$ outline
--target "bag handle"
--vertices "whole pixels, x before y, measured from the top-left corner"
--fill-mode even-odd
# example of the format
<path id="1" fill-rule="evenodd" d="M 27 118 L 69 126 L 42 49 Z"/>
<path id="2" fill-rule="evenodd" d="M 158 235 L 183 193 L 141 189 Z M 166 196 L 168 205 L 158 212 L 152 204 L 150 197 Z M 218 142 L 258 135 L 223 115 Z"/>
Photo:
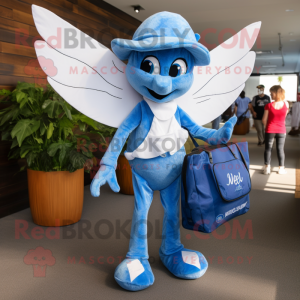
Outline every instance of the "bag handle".
<path id="1" fill-rule="evenodd" d="M 247 114 L 248 110 L 249 112 L 249 106 L 246 111 L 241 115 L 243 115 Z"/>
<path id="2" fill-rule="evenodd" d="M 198 148 L 199 146 L 199 145 L 195 139 L 191 134 L 189 130 L 185 127 L 181 127 L 188 131 L 189 136 L 191 139 L 195 147 Z M 204 149 L 204 151 L 208 154 L 210 163 L 213 164 L 213 160 L 211 152 Z"/>
<path id="3" fill-rule="evenodd" d="M 237 148 L 239 152 L 243 162 L 249 174 L 249 170 L 245 159 L 240 149 L 240 148 L 237 143 L 231 143 L 235 145 L 236 145 Z"/>
<path id="4" fill-rule="evenodd" d="M 188 131 L 189 136 L 191 139 L 195 147 L 199 147 L 199 145 L 192 135 L 191 134 L 189 130 L 185 127 L 181 127 Z"/>
<path id="5" fill-rule="evenodd" d="M 249 173 L 249 170 L 246 163 L 245 159 L 237 143 L 231 143 L 232 145 L 236 145 L 237 148 L 241 156 L 243 162 L 245 166 Z M 183 128 L 188 131 L 188 133 L 195 147 L 199 147 L 199 145 L 191 134 L 189 130 L 187 128 L 182 126 L 182 128 Z M 210 163 L 213 164 L 213 160 L 212 153 L 209 151 L 204 149 L 204 150 L 208 155 Z M 236 160 L 237 158 L 236 156 L 230 147 L 226 144 L 225 144 L 228 148 L 234 157 Z"/>
<path id="6" fill-rule="evenodd" d="M 225 144 L 230 151 L 234 157 L 236 159 L 237 159 L 236 155 L 234 153 L 230 147 L 229 148 L 228 144 Z M 232 142 L 232 144 L 233 144 L 233 143 Z"/>

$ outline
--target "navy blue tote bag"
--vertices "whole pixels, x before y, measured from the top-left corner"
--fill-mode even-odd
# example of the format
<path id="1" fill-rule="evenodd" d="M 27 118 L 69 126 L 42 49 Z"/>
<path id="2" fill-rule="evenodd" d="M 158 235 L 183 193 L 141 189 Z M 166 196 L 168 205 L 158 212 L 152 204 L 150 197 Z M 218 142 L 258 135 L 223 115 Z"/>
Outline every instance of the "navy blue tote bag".
<path id="1" fill-rule="evenodd" d="M 248 142 L 222 144 L 214 146 L 199 146 L 193 138 L 192 139 L 196 147 L 191 153 L 186 155 L 184 160 L 182 172 L 181 193 L 182 223 L 183 227 L 187 229 L 209 233 L 213 231 L 225 222 L 231 219 L 247 212 L 250 207 L 250 203 L 249 194 L 251 190 L 251 180 L 249 172 L 249 165 Z"/>

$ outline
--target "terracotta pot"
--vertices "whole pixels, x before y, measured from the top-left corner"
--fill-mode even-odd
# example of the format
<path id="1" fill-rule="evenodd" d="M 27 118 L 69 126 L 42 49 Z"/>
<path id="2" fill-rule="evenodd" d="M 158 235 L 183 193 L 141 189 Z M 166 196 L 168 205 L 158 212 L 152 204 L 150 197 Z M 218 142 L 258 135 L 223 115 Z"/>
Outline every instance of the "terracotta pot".
<path id="1" fill-rule="evenodd" d="M 68 171 L 60 171 L 46 172 L 27 169 L 28 182 L 29 198 L 30 207 L 34 223 L 43 226 L 58 226 L 69 225 L 77 222 L 81 219 L 84 196 L 84 170 L 83 168 L 72 173 Z"/>
<path id="2" fill-rule="evenodd" d="M 118 163 L 116 171 L 117 180 L 120 187 L 120 192 L 127 195 L 134 195 L 132 180 L 132 173 L 130 165 L 128 161 L 124 155 L 120 155 L 118 159 Z"/>
<path id="3" fill-rule="evenodd" d="M 249 119 L 250 118 L 245 118 L 245 120 L 239 125 L 235 125 L 233 132 L 234 135 L 244 135 L 248 133 L 249 131 L 250 126 Z"/>

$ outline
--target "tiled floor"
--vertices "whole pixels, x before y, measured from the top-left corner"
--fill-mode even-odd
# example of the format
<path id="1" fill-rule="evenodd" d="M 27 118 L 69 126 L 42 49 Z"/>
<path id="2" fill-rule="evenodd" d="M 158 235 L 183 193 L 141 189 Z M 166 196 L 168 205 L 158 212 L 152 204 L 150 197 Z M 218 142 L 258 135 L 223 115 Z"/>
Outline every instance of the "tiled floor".
<path id="1" fill-rule="evenodd" d="M 149 214 L 149 252 L 151 265 L 155 276 L 155 284 L 145 291 L 133 293 L 122 290 L 115 282 L 113 277 L 114 271 L 119 261 L 128 251 L 130 224 L 133 208 L 133 197 L 113 193 L 107 185 L 102 188 L 100 198 L 90 197 L 89 187 L 85 187 L 85 200 L 82 218 L 79 223 L 58 229 L 55 238 L 44 228 L 33 224 L 29 208 L 0 220 L 0 299 L 8 300 L 81 299 L 149 299 L 261 300 L 300 300 L 300 224 L 299 220 L 300 210 L 300 200 L 294 198 L 295 180 L 295 166 L 300 154 L 300 138 L 287 137 L 286 148 L 286 165 L 289 174 L 281 177 L 274 172 L 269 176 L 261 174 L 263 159 L 263 148 L 257 146 L 255 131 L 245 136 L 236 136 L 238 141 L 246 139 L 249 143 L 253 189 L 251 193 L 251 207 L 248 213 L 222 226 L 212 234 L 199 234 L 181 228 L 181 238 L 185 247 L 201 251 L 206 257 L 209 263 L 208 271 L 201 279 L 188 281 L 176 278 L 167 271 L 159 260 L 158 251 L 161 241 L 160 237 L 163 212 L 158 191 L 154 193 L 154 198 Z M 35 257 L 47 262 L 47 267 L 37 268 L 33 265 Z M 277 161 L 275 149 L 273 155 L 272 166 L 276 168 Z M 35 250 L 33 260 L 29 260 L 30 250 Z"/>

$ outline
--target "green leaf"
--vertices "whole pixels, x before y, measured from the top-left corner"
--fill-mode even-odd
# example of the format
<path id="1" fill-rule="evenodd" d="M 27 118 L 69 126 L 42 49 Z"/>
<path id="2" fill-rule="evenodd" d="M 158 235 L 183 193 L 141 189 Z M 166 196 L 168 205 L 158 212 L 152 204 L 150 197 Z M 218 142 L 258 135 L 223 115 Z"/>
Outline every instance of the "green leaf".
<path id="1" fill-rule="evenodd" d="M 21 154 L 20 152 L 20 157 L 23 158 L 27 155 L 26 154 L 31 150 L 28 149 L 26 150 Z"/>
<path id="2" fill-rule="evenodd" d="M 59 157 L 59 162 L 61 166 L 65 158 L 67 153 L 73 146 L 73 144 L 69 142 L 60 140 L 58 143 L 53 143 L 48 147 L 48 151 L 47 151 L 49 155 L 53 157 L 56 153 L 59 149 L 60 150 Z"/>
<path id="3" fill-rule="evenodd" d="M 48 99 L 43 103 L 42 107 L 44 110 L 44 112 L 46 112 L 50 118 L 56 117 L 57 115 L 58 110 L 59 106 L 59 102 Z"/>
<path id="4" fill-rule="evenodd" d="M 83 168 L 84 165 L 88 158 L 81 153 L 76 151 L 77 150 L 72 150 L 69 155 L 71 164 L 74 169 L 79 169 Z"/>
<path id="5" fill-rule="evenodd" d="M 20 103 L 20 108 L 23 108 L 24 106 L 27 102 L 28 100 L 28 98 L 25 94 L 25 96 Z"/>
<path id="6" fill-rule="evenodd" d="M 30 88 L 35 88 L 34 84 L 25 82 L 18 82 L 16 89 L 18 90 L 22 90 Z"/>
<path id="7" fill-rule="evenodd" d="M 50 139 L 52 135 L 54 130 L 54 126 L 52 122 L 51 122 L 48 127 L 47 132 L 47 139 Z"/>
<path id="8" fill-rule="evenodd" d="M 22 145 L 20 149 L 20 154 L 21 158 L 24 158 L 27 154 L 30 151 L 35 153 L 39 153 L 41 150 L 41 146 L 37 144 L 30 145 L 26 144 L 28 145 Z"/>
<path id="9" fill-rule="evenodd" d="M 0 91 L 0 96 L 7 96 L 11 95 L 11 92 L 9 90 L 3 89 L 1 90 Z"/>
<path id="10" fill-rule="evenodd" d="M 2 132 L 2 140 L 4 141 L 5 140 L 9 140 L 10 136 L 10 131 L 4 131 L 6 132 Z"/>
<path id="11" fill-rule="evenodd" d="M 20 157 L 20 148 L 18 148 L 20 147 L 16 148 L 10 151 L 9 155 L 9 159 L 19 159 Z"/>
<path id="12" fill-rule="evenodd" d="M 93 133 L 94 133 L 99 135 L 100 139 L 98 139 L 105 142 L 106 141 L 104 135 L 99 131 L 92 130 L 88 132 Z"/>
<path id="13" fill-rule="evenodd" d="M 79 129 L 82 131 L 85 131 L 86 127 L 86 124 L 84 123 L 80 120 L 78 120 Z"/>
<path id="14" fill-rule="evenodd" d="M 77 169 L 73 167 L 74 166 L 70 163 L 67 168 L 68 171 L 71 172 L 75 172 Z"/>
<path id="15" fill-rule="evenodd" d="M 86 135 L 76 135 L 74 136 L 78 139 L 84 139 L 88 141 L 90 141 L 90 137 Z"/>
<path id="16" fill-rule="evenodd" d="M 45 171 L 47 172 L 53 170 L 54 162 L 53 163 L 53 158 L 49 156 L 49 155 L 46 150 L 44 151 L 42 151 L 39 155 L 39 170 Z"/>
<path id="17" fill-rule="evenodd" d="M 34 102 L 34 101 L 32 97 L 28 97 L 27 99 L 32 105 Z"/>
<path id="18" fill-rule="evenodd" d="M 10 110 L 3 116 L 2 117 L 1 121 L 0 126 L 2 125 L 9 120 L 13 118 L 16 118 L 18 116 L 19 112 L 19 107 L 18 107 L 14 105 L 13 104 L 10 108 Z"/>
<path id="19" fill-rule="evenodd" d="M 20 91 L 21 92 L 17 92 L 16 97 L 17 102 L 20 103 L 26 96 L 26 94 L 25 93 Z"/>
<path id="20" fill-rule="evenodd" d="M 12 106 L 11 106 L 4 108 L 0 110 L 0 115 L 4 115 L 6 113 L 11 110 Z"/>
<path id="21" fill-rule="evenodd" d="M 19 173 L 23 171 L 24 171 L 24 168 L 25 170 L 27 166 L 25 165 L 21 167 L 20 167 L 19 171 L 18 171 L 12 175 L 14 176 Z"/>
<path id="22" fill-rule="evenodd" d="M 60 144 L 58 143 L 54 143 L 52 144 L 48 147 L 47 152 L 52 158 L 60 148 Z"/>
<path id="23" fill-rule="evenodd" d="M 16 137 L 13 139 L 13 140 L 12 144 L 10 149 L 11 149 L 17 146 L 18 145 L 18 141 Z"/>
<path id="24" fill-rule="evenodd" d="M 65 116 L 63 116 L 59 121 L 59 127 L 62 128 L 71 128 L 71 130 L 74 126 L 72 122 Z"/>
<path id="25" fill-rule="evenodd" d="M 94 128 L 95 130 L 99 129 L 97 127 L 97 122 L 86 116 L 82 114 L 78 114 L 80 115 L 74 115 L 72 116 L 76 118 L 76 120 L 80 120 L 81 122 L 85 123 L 90 126 Z"/>
<path id="26" fill-rule="evenodd" d="M 71 128 L 64 128 L 63 130 L 65 138 L 66 138 L 70 135 L 73 135 L 73 132 Z"/>
<path id="27" fill-rule="evenodd" d="M 68 119 L 69 118 L 71 121 L 72 119 L 72 117 L 70 109 L 69 109 L 67 104 L 64 100 L 60 100 L 59 102 L 65 113 Z"/>
<path id="28" fill-rule="evenodd" d="M 21 167 L 19 171 L 19 172 L 23 171 L 26 167 L 26 165 L 25 165 Z"/>
<path id="29" fill-rule="evenodd" d="M 65 146 L 61 147 L 59 157 L 59 162 L 62 167 L 63 161 L 65 159 L 68 148 L 71 148 L 72 144 L 71 143 L 69 147 Z"/>
<path id="30" fill-rule="evenodd" d="M 40 138 L 38 138 L 34 137 L 34 138 L 39 144 L 43 144 L 43 140 Z"/>
<path id="31" fill-rule="evenodd" d="M 53 156 L 56 154 L 57 150 L 61 149 L 63 147 L 71 147 L 74 145 L 71 143 L 67 142 L 60 140 L 60 141 L 56 143 L 52 143 L 48 148 L 47 152 L 50 156 L 54 157 Z"/>
<path id="32" fill-rule="evenodd" d="M 40 125 L 40 122 L 41 121 L 32 119 L 33 120 L 27 119 L 23 119 L 19 121 L 18 122 L 14 127 L 11 132 L 11 135 L 13 139 L 16 135 L 19 145 L 20 146 L 21 146 L 24 139 L 33 133 L 38 129 Z"/>
<path id="33" fill-rule="evenodd" d="M 27 163 L 29 167 L 31 167 L 35 161 L 38 156 L 38 154 L 33 152 L 29 152 L 26 156 Z"/>
<path id="34" fill-rule="evenodd" d="M 94 156 L 92 152 L 90 151 L 85 151 L 82 149 L 81 148 L 82 153 L 87 157 L 89 158 L 93 158 Z"/>
<path id="35" fill-rule="evenodd" d="M 22 107 L 22 109 L 20 109 L 20 114 L 24 116 L 24 117 L 28 117 L 32 115 L 32 113 L 28 107 Z"/>
<path id="36" fill-rule="evenodd" d="M 41 136 L 44 135 L 44 134 L 46 130 L 45 124 L 42 122 L 40 128 L 40 134 Z"/>

